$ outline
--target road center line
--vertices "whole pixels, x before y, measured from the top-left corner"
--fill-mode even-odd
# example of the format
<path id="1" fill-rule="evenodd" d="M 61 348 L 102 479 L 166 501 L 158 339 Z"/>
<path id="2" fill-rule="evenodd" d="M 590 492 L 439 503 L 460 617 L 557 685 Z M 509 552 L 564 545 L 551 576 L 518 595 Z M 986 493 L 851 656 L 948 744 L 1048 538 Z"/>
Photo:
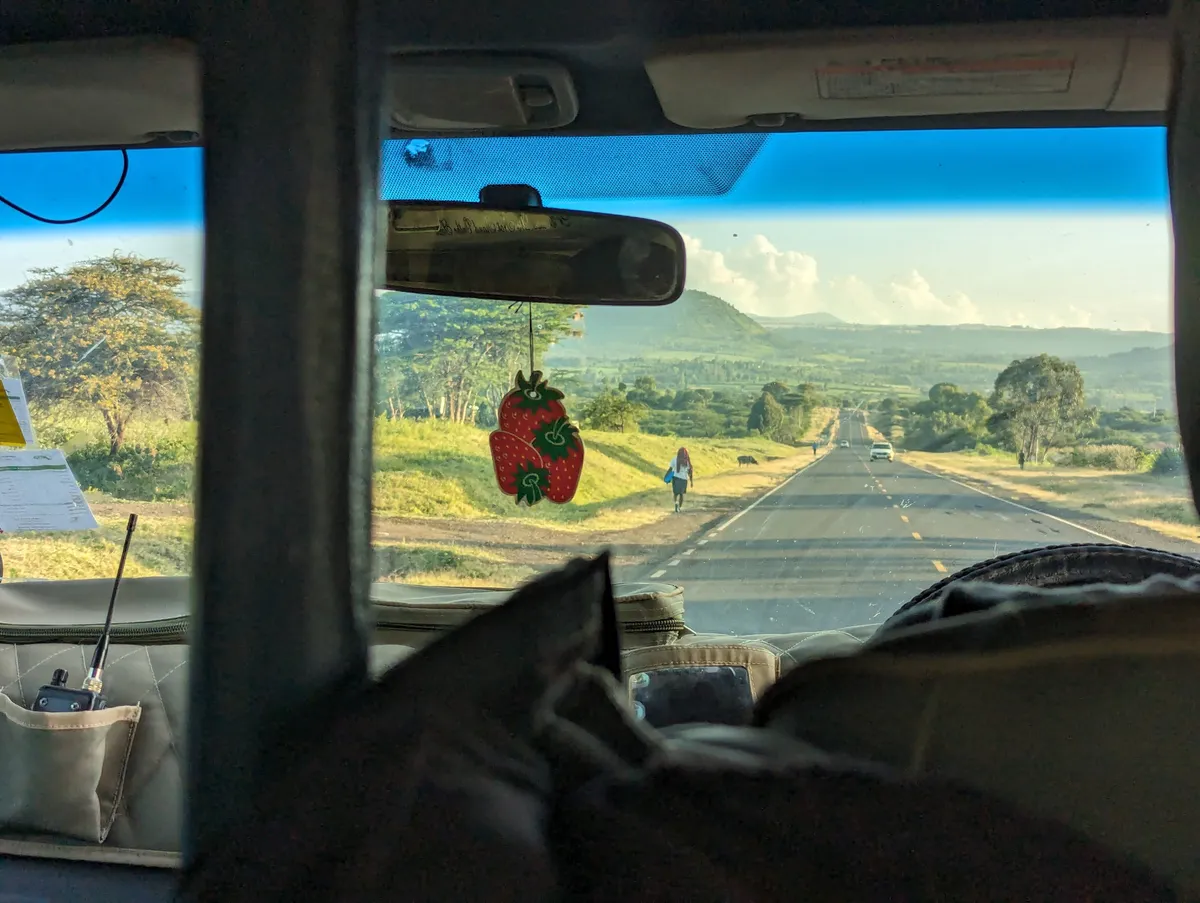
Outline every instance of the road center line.
<path id="1" fill-rule="evenodd" d="M 707 544 L 710 541 L 707 539 L 703 539 L 698 541 L 698 545 L 702 546 Z"/>
<path id="2" fill-rule="evenodd" d="M 908 517 L 904 515 L 900 515 L 901 520 L 905 523 L 909 523 L 909 519 Z"/>
<path id="3" fill-rule="evenodd" d="M 914 531 L 913 533 L 912 531 L 912 537 L 916 540 L 920 541 L 922 538 L 920 534 Z"/>
<path id="4" fill-rule="evenodd" d="M 681 559 L 677 558 L 672 560 L 667 563 L 667 567 L 679 566 Z"/>
<path id="5" fill-rule="evenodd" d="M 945 573 L 947 569 L 942 562 L 937 560 L 933 560 L 932 563 L 936 570 L 941 573 Z"/>
<path id="6" fill-rule="evenodd" d="M 661 577 L 665 574 L 665 570 L 659 570 L 651 574 L 651 579 L 656 579 Z"/>
<path id="7" fill-rule="evenodd" d="M 690 548 L 683 552 L 683 555 L 688 556 L 692 555 L 697 550 L 694 548 Z"/>

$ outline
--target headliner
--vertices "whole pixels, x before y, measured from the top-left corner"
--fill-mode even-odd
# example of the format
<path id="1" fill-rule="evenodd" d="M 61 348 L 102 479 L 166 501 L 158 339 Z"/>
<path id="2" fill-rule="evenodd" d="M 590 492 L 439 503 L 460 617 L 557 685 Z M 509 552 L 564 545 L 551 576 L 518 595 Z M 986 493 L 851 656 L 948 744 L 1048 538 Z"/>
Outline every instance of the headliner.
<path id="1" fill-rule="evenodd" d="M 400 2 L 382 0 L 383 31 L 391 50 L 486 50 L 545 54 L 563 61 L 572 72 L 580 101 L 579 119 L 559 133 L 656 133 L 686 131 L 666 121 L 642 64 L 653 48 L 665 41 L 733 33 L 859 27 L 1121 17 L 1166 17 L 1167 0 L 947 0 L 907 3 L 897 0 L 810 0 L 767 0 L 755 3 L 702 0 L 613 0 L 607 3 L 565 3 L 560 0 L 527 0 L 523 3 L 443 0 Z M 198 40 L 211 0 L 60 0 L 55 4 L 6 4 L 0 16 L 0 43 L 16 43 L 155 34 Z M 992 114 L 970 117 L 842 121 L 797 123 L 792 127 L 808 130 L 881 128 L 1147 124 L 1162 122 L 1162 114 L 1062 113 Z"/>

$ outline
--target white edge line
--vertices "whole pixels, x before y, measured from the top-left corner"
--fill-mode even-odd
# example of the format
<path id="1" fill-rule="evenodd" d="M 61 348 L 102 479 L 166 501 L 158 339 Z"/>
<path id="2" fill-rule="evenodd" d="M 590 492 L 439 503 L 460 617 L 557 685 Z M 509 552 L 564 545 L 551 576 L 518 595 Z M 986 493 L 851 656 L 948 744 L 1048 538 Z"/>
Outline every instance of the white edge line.
<path id="1" fill-rule="evenodd" d="M 1131 544 L 1104 534 L 1057 516 L 1025 506 L 1016 502 L 1001 497 L 947 476 L 905 461 L 909 466 L 939 478 L 945 479 L 955 484 L 1022 510 L 1043 517 L 1050 519 L 1118 545 L 1131 546 Z"/>
<path id="2" fill-rule="evenodd" d="M 794 473 L 784 481 L 762 495 L 748 506 L 735 514 L 728 520 L 712 530 L 707 536 L 715 537 L 742 516 L 750 511 L 772 494 L 782 489 L 797 477 L 809 469 L 827 458 L 828 453 L 808 463 Z M 667 567 L 679 565 L 679 558 L 667 563 Z M 656 574 L 652 574 L 650 579 L 654 579 L 666 572 L 659 570 Z"/>
<path id="3" fill-rule="evenodd" d="M 828 455 L 824 455 L 810 462 L 798 470 L 784 481 L 762 495 L 745 508 L 738 512 L 716 529 L 720 531 L 731 525 L 742 516 L 748 513 L 773 494 L 784 488 L 793 480 L 828 457 Z"/>

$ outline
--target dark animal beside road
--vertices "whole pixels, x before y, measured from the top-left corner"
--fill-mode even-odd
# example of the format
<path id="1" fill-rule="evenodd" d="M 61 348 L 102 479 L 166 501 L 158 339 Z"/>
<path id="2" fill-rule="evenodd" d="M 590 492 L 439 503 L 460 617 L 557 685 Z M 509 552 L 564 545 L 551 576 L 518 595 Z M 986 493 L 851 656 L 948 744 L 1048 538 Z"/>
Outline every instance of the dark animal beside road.
<path id="1" fill-rule="evenodd" d="M 742 455 L 738 457 L 738 466 L 747 465 L 756 465 L 759 463 L 754 456 L 747 455 Z"/>

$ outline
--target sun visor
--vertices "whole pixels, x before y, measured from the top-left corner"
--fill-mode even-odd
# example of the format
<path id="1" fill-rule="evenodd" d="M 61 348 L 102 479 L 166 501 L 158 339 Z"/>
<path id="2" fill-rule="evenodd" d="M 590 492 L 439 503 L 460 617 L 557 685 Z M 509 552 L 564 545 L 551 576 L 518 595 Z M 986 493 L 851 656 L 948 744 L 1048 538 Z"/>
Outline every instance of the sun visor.
<path id="1" fill-rule="evenodd" d="M 578 103 L 571 75 L 561 63 L 544 59 L 468 53 L 397 55 L 389 63 L 388 83 L 392 126 L 399 131 L 532 131 L 562 127 L 574 121 L 578 113 Z"/>
<path id="2" fill-rule="evenodd" d="M 18 45 L 0 48 L 0 151 L 84 147 L 133 146 L 155 142 L 196 143 L 201 131 L 200 66 L 195 46 L 183 41 L 155 37 Z"/>
<path id="3" fill-rule="evenodd" d="M 767 138 L 761 133 L 603 137 L 585 139 L 555 136 L 393 139 L 384 143 L 380 191 L 384 199 L 478 201 L 480 188 L 495 184 L 527 184 L 536 187 L 549 207 L 555 201 L 665 197 L 710 197 L 722 195 L 734 186 Z"/>
<path id="4" fill-rule="evenodd" d="M 1169 82 L 1166 20 L 1103 20 L 970 26 L 832 31 L 692 41 L 666 46 L 647 60 L 646 68 L 667 119 L 684 127 L 714 129 L 737 127 L 749 123 L 780 127 L 788 116 L 825 120 L 992 113 L 1014 111 L 1073 111 L 1152 112 L 1165 110 Z"/>

